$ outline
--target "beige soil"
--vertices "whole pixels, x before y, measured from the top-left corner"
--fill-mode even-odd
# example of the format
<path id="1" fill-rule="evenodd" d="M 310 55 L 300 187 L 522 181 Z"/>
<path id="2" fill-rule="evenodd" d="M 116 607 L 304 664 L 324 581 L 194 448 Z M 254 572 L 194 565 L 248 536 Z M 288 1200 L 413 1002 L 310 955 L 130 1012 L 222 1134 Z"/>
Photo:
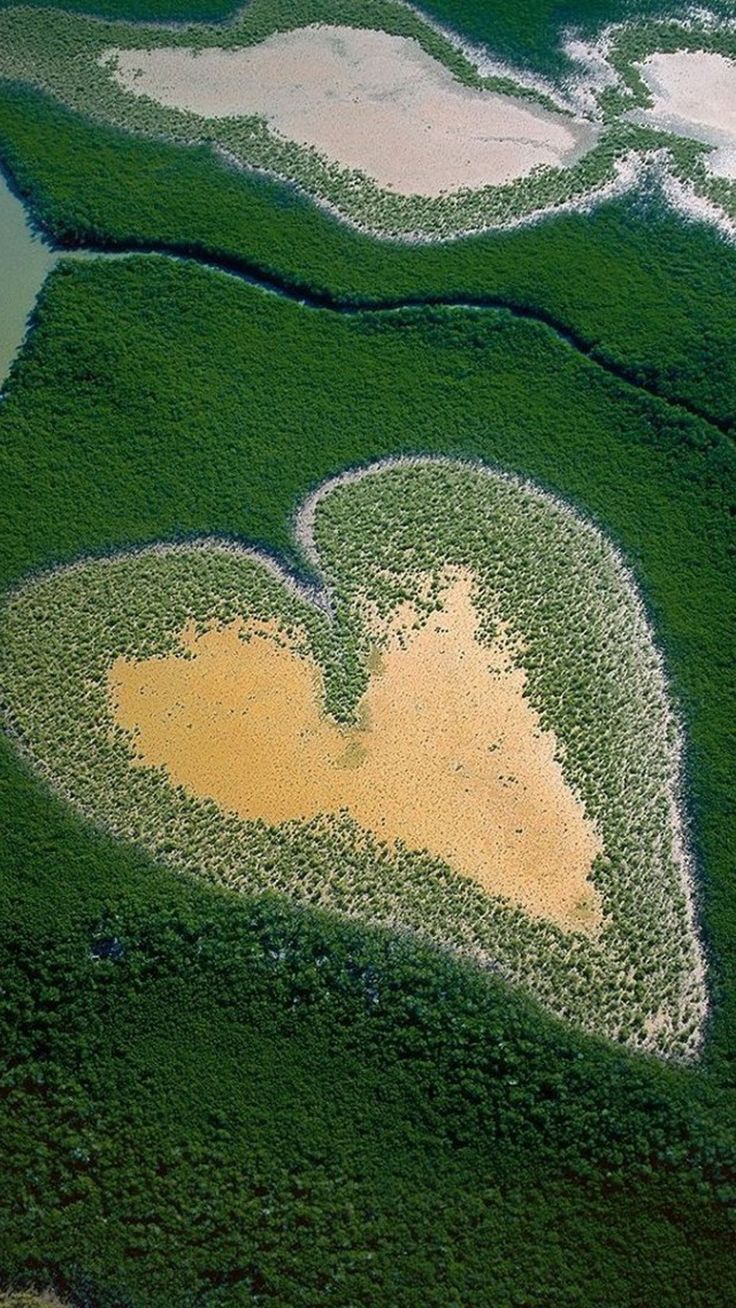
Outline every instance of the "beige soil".
<path id="1" fill-rule="evenodd" d="M 172 656 L 135 661 L 118 658 L 110 670 L 109 684 L 116 721 L 134 734 L 139 763 L 165 766 L 173 782 L 247 818 L 261 818 L 272 824 L 347 809 L 357 822 L 386 842 L 400 840 L 410 848 L 427 850 L 484 887 L 568 928 L 594 930 L 600 923 L 600 904 L 587 875 L 601 847 L 597 832 L 563 779 L 553 734 L 543 731 L 525 693 L 525 676 L 500 638 L 491 647 L 478 644 L 469 578 L 457 575 L 446 595 L 444 609 L 414 630 L 415 612 L 402 612 L 383 633 L 381 652 L 374 652 L 372 677 L 360 707 L 360 726 L 343 729 L 322 711 L 323 687 L 319 671 L 270 626 L 236 623 L 198 635 L 188 628 L 181 639 L 190 657 Z"/>
<path id="2" fill-rule="evenodd" d="M 100 62 L 111 63 L 115 80 L 126 90 L 209 119 L 255 115 L 266 118 L 272 130 L 291 140 L 313 148 L 344 167 L 363 171 L 382 187 L 403 194 L 431 195 L 513 181 L 541 165 L 568 166 L 595 144 L 597 130 L 590 124 L 512 97 L 464 86 L 413 39 L 343 26 L 311 26 L 275 34 L 253 48 L 107 50 Z"/>
<path id="3" fill-rule="evenodd" d="M 636 111 L 629 116 L 638 122 L 718 147 L 707 157 L 707 166 L 715 175 L 736 179 L 736 62 L 716 52 L 692 51 L 681 50 L 673 53 L 655 53 L 637 66 L 639 71 L 653 98 L 650 109 Z"/>

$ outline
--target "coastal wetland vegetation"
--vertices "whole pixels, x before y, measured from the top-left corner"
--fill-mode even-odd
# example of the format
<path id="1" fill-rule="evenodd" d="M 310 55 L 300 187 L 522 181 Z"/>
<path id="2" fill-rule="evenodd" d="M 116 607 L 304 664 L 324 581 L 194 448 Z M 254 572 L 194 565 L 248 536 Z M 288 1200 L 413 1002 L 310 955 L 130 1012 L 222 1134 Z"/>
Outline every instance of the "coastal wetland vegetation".
<path id="1" fill-rule="evenodd" d="M 139 25 L 28 7 L 0 10 L 0 75 L 5 82 L 39 90 L 85 117 L 120 130 L 214 152 L 219 167 L 254 169 L 291 185 L 350 224 L 382 238 L 442 241 L 519 222 L 571 206 L 589 213 L 609 192 L 640 187 L 644 170 L 667 200 L 729 226 L 736 220 L 736 183 L 708 171 L 708 145 L 661 115 L 655 122 L 635 121 L 629 111 L 649 101 L 636 63 L 653 52 L 681 48 L 736 54 L 734 28 L 716 13 L 686 13 L 680 25 L 641 16 L 603 31 L 604 75 L 583 55 L 573 75 L 545 83 L 527 67 L 477 66 L 473 52 L 399 0 L 253 0 L 225 24 Z M 483 89 L 498 93 L 477 110 L 493 113 L 497 137 L 480 140 L 452 123 L 455 112 L 467 113 L 467 95 Z M 412 93 L 401 92 L 402 77 L 416 75 L 420 53 L 426 97 L 418 116 Z M 426 150 L 426 128 L 436 129 L 437 146 L 469 156 L 464 163 L 439 167 L 437 151 Z M 249 93 L 237 92 L 232 60 L 257 45 L 259 51 L 245 57 L 252 81 Z M 282 83 L 292 58 L 304 69 L 298 92 Z M 344 131 L 322 120 L 337 104 L 344 105 Z M 391 143 L 398 133 L 406 150 L 399 179 Z M 347 40 L 351 28 L 374 29 L 375 42 Z M 253 60 L 270 82 L 272 115 L 266 113 L 270 97 Z M 356 100 L 349 87 L 362 60 Z M 288 37 L 287 47 L 266 48 L 278 36 Z M 524 150 L 504 150 L 521 138 Z M 298 56 L 299 28 L 306 45 Z M 403 195 L 401 180 L 414 179 Z M 313 86 L 312 67 L 321 70 Z"/>
<path id="2" fill-rule="evenodd" d="M 630 1052 L 551 1017 L 522 990 L 411 935 L 359 924 L 269 893 L 251 897 L 175 875 L 140 849 L 94 828 L 49 788 L 3 739 L 0 1131 L 5 1145 L 0 1226 L 0 1272 L 6 1286 L 53 1288 L 77 1308 L 238 1308 L 247 1304 L 485 1308 L 730 1308 L 734 1280 L 736 928 L 733 870 L 734 389 L 736 252 L 712 230 L 685 223 L 645 196 L 513 232 L 420 249 L 374 242 L 342 227 L 283 187 L 220 168 L 207 151 L 124 137 L 17 87 L 0 87 L 0 157 L 33 214 L 60 243 L 116 248 L 159 246 L 262 271 L 291 294 L 273 294 L 223 273 L 152 254 L 126 259 L 62 259 L 48 278 L 0 402 L 0 477 L 6 490 L 0 576 L 5 590 L 50 567 L 150 544 L 214 535 L 265 548 L 305 580 L 315 580 L 294 541 L 291 518 L 306 494 L 330 476 L 389 455 L 438 453 L 482 462 L 531 479 L 575 508 L 621 550 L 643 597 L 686 734 L 687 804 L 711 1007 L 701 1058 L 684 1067 Z M 469 36 L 544 71 L 556 66 L 557 5 L 452 6 Z M 622 5 L 567 6 L 571 22 L 626 16 Z M 343 313 L 334 308 L 435 298 L 455 302 Z M 152 17 L 152 5 L 105 5 L 109 17 Z M 462 308 L 462 296 L 508 301 L 508 310 Z M 211 20 L 222 11 L 202 2 L 188 15 Z M 333 308 L 299 305 L 299 292 L 333 303 Z"/>
<path id="3" fill-rule="evenodd" d="M 109 831 L 145 847 L 171 866 L 252 893 L 266 889 L 434 940 L 491 967 L 534 994 L 547 1008 L 588 1030 L 667 1057 L 692 1058 L 700 1051 L 705 1002 L 702 968 L 686 897 L 688 870 L 678 812 L 678 746 L 659 661 L 634 587 L 607 542 L 560 503 L 498 473 L 437 461 L 398 464 L 328 490 L 314 505 L 315 567 L 324 579 L 333 615 L 293 591 L 260 560 L 208 543 L 90 563 L 34 580 L 9 600 L 0 665 L 10 727 L 29 756 L 60 793 Z M 381 771 L 395 771 L 379 815 L 357 790 L 334 810 L 341 770 L 325 781 L 325 797 L 302 823 L 284 802 L 242 808 L 221 772 L 257 767 L 262 785 L 269 764 L 251 761 L 245 720 L 231 764 L 210 755 L 206 739 L 217 737 L 213 716 L 202 738 L 190 717 L 170 760 L 184 750 L 194 768 L 188 783 L 148 767 L 131 769 L 137 742 L 113 723 L 109 679 L 120 658 L 191 677 L 198 641 L 179 639 L 187 623 L 204 638 L 213 621 L 224 629 L 243 619 L 248 641 L 287 641 L 322 673 L 324 704 L 336 724 L 360 724 L 373 653 L 388 662 L 379 680 L 387 690 L 398 670 L 388 635 L 371 614 L 390 622 L 408 603 L 411 612 L 397 634 L 406 655 L 419 641 L 426 654 L 413 664 L 418 730 L 425 698 L 457 696 L 453 715 L 462 722 L 477 647 L 483 687 L 502 680 L 502 664 L 489 673 L 488 658 L 505 631 L 507 658 L 521 635 L 528 700 L 564 752 L 564 773 L 602 842 L 586 846 L 589 876 L 567 913 L 563 909 L 576 855 L 568 846 L 565 880 L 542 842 L 533 846 L 531 915 L 519 911 L 526 862 L 516 836 L 529 837 L 546 802 L 539 772 L 502 759 L 505 732 L 525 730 L 508 703 L 475 754 L 461 734 L 436 777 L 423 777 L 446 831 L 425 825 L 423 839 L 403 812 L 423 806 L 413 791 L 426 743 L 401 767 L 412 724 L 405 722 Z M 449 829 L 473 830 L 474 810 L 500 807 L 518 815 L 503 842 L 509 866 L 520 855 L 516 891 L 502 876 L 495 899 L 458 873 L 482 849 L 481 867 L 494 861 L 482 828 L 461 855 Z M 360 786 L 371 759 L 389 725 L 352 736 L 352 778 Z M 152 718 L 155 736 L 184 707 L 189 695 L 182 685 Z M 437 659 L 432 629 L 450 623 L 457 661 Z M 262 725 L 286 758 L 291 746 L 272 707 Z M 505 786 L 526 786 L 522 804 L 485 788 L 501 767 Z M 209 665 L 213 714 L 232 663 Z M 433 718 L 425 731 L 441 753 L 444 722 Z M 296 754 L 291 771 L 319 768 L 318 758 Z M 590 892 L 600 897 L 607 922 L 599 935 Z M 461 633 L 475 618 L 487 651 Z M 143 679 L 132 696 L 133 706 L 152 691 Z M 385 711 L 400 720 L 400 702 Z M 482 714 L 483 691 L 472 715 Z"/>
<path id="4" fill-rule="evenodd" d="M 616 381 L 539 326 L 498 314 L 440 310 L 349 317 L 311 310 L 226 276 L 152 256 L 123 261 L 62 261 L 43 292 L 32 335 L 11 373 L 2 410 L 4 483 L 13 487 L 2 570 L 7 585 L 42 567 L 129 546 L 212 533 L 266 546 L 300 570 L 289 521 L 305 490 L 344 468 L 388 454 L 435 451 L 475 458 L 530 476 L 585 510 L 623 549 L 646 599 L 688 733 L 689 796 L 699 870 L 698 898 L 714 1006 L 702 1061 L 684 1072 L 626 1055 L 556 1024 L 493 977 L 403 941 L 267 898 L 251 901 L 174 879 L 134 850 L 91 831 L 19 764 L 10 744 L 5 754 L 6 900 L 7 999 L 9 1052 L 6 1088 L 19 1165 L 7 1194 L 5 1261 L 9 1278 L 34 1275 L 111 1303 L 169 1303 L 173 1283 L 182 1302 L 247 1302 L 255 1287 L 265 1302 L 412 1302 L 418 1283 L 427 1302 L 507 1302 L 568 1302 L 634 1304 L 677 1255 L 693 1303 L 715 1303 L 727 1255 L 734 905 L 730 887 L 728 649 L 731 441 L 711 426 Z M 439 1247 L 463 1250 L 437 1285 Z M 552 1059 L 555 1087 L 539 1081 Z M 492 1059 L 500 1040 L 505 1071 Z M 50 1189 L 66 1202 L 48 1207 Z"/>
<path id="5" fill-rule="evenodd" d="M 62 245 L 123 249 L 158 248 L 218 260 L 238 271 L 264 277 L 293 294 L 340 306 L 488 300 L 554 323 L 633 380 L 691 407 L 727 427 L 733 423 L 733 390 L 736 385 L 736 326 L 729 305 L 736 288 L 731 248 L 706 227 L 681 222 L 652 194 L 609 203 L 591 214 L 558 215 L 527 229 L 489 234 L 444 245 L 409 246 L 368 240 L 340 224 L 283 185 L 222 167 L 206 148 L 185 148 L 132 137 L 89 121 L 24 88 L 0 85 L 0 158 L 35 219 Z"/>

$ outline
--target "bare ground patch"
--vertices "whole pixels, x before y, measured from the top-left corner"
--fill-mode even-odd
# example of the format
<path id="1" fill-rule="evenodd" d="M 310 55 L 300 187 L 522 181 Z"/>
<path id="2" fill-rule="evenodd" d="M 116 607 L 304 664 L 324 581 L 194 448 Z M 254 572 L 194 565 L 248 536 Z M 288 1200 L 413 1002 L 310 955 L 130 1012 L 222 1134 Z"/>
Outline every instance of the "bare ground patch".
<path id="1" fill-rule="evenodd" d="M 658 127 L 689 139 L 701 141 L 714 147 L 707 159 L 707 169 L 718 176 L 736 180 L 736 61 L 716 51 L 682 50 L 671 52 L 656 52 L 636 66 L 652 97 L 652 104 L 646 109 L 634 111 L 630 116 L 636 121 L 649 126 Z"/>
<path id="2" fill-rule="evenodd" d="M 418 623 L 415 609 L 396 614 L 377 651 L 357 727 L 343 728 L 322 711 L 323 691 L 318 667 L 263 624 L 229 624 L 198 635 L 189 628 L 182 636 L 187 655 L 141 660 L 116 659 L 109 676 L 117 723 L 134 732 L 139 762 L 165 766 L 173 782 L 247 818 L 277 823 L 347 810 L 358 823 L 383 841 L 424 849 L 483 886 L 568 929 L 592 929 L 600 923 L 600 902 L 588 876 L 602 844 L 582 805 L 564 781 L 554 734 L 543 729 L 525 694 L 525 675 L 502 638 L 489 647 L 478 642 L 470 578 L 457 576 L 446 595 L 443 610 Z"/>
<path id="3" fill-rule="evenodd" d="M 590 123 L 536 106 L 520 98 L 462 85 L 445 65 L 433 58 L 412 38 L 344 26 L 310 26 L 275 34 L 254 47 L 228 49 L 171 47 L 107 50 L 101 60 L 112 62 L 114 78 L 123 89 L 166 106 L 212 119 L 263 116 L 273 131 L 301 145 L 310 147 L 346 168 L 358 170 L 398 194 L 427 196 L 512 182 L 543 166 L 569 166 L 595 145 L 598 130 Z"/>

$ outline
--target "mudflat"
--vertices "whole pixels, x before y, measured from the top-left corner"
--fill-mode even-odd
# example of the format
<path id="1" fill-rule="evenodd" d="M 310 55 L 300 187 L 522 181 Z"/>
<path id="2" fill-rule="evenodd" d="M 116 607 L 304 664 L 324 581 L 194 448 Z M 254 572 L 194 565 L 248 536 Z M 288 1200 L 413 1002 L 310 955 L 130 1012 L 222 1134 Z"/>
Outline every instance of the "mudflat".
<path id="1" fill-rule="evenodd" d="M 446 591 L 443 609 L 418 622 L 413 606 L 405 606 L 376 635 L 378 643 L 357 726 L 343 728 L 323 711 L 323 684 L 316 664 L 297 650 L 273 625 L 236 622 L 198 634 L 190 627 L 182 633 L 182 654 L 137 661 L 118 657 L 108 674 L 115 720 L 133 734 L 138 764 L 164 766 L 173 782 L 244 817 L 276 823 L 347 810 L 359 825 L 384 841 L 427 851 L 481 884 L 489 893 L 504 895 L 533 914 L 552 919 L 565 928 L 594 931 L 600 922 L 600 903 L 588 875 L 601 846 L 596 830 L 564 779 L 555 737 L 543 729 L 526 695 L 526 676 L 514 658 L 509 640 L 500 636 L 491 646 L 479 642 L 469 576 L 458 575 Z"/>
<path id="2" fill-rule="evenodd" d="M 635 120 L 716 147 L 706 157 L 707 168 L 716 175 L 736 180 L 736 62 L 717 52 L 681 50 L 673 52 L 656 52 L 636 66 L 652 96 L 652 106 L 629 115 Z"/>
<path id="3" fill-rule="evenodd" d="M 594 146 L 598 131 L 591 123 L 543 108 L 523 99 L 462 85 L 447 67 L 427 53 L 415 39 L 337 25 L 304 27 L 274 34 L 256 46 L 232 49 L 171 47 L 107 50 L 99 62 L 110 65 L 114 79 L 124 90 L 209 119 L 255 115 L 265 118 L 273 132 L 314 149 L 340 165 L 367 174 L 382 187 L 397 193 L 429 196 L 513 181 L 542 166 L 567 167 Z"/>

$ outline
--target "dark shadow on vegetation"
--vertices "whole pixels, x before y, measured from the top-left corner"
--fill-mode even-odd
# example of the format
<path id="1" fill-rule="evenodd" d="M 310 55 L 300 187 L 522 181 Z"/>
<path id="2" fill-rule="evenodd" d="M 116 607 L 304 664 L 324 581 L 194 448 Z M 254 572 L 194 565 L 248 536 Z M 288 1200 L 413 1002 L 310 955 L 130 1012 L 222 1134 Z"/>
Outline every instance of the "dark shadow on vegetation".
<path id="1" fill-rule="evenodd" d="M 155 255 L 193 262 L 209 270 L 236 277 L 268 293 L 279 295 L 306 308 L 345 315 L 384 314 L 431 309 L 454 309 L 503 313 L 547 328 L 562 342 L 588 359 L 616 379 L 666 404 L 672 408 L 713 426 L 722 434 L 732 436 L 734 424 L 733 418 L 721 419 L 704 411 L 690 401 L 672 398 L 652 381 L 642 380 L 642 373 L 613 359 L 575 330 L 539 308 L 532 308 L 502 297 L 487 295 L 429 293 L 397 298 L 360 296 L 342 298 L 325 289 L 317 289 L 298 282 L 291 282 L 242 256 L 214 257 L 195 243 L 148 242 L 120 244 L 111 241 L 85 242 L 78 245 L 56 246 L 60 253 L 77 250 L 86 255 L 101 257 L 125 257 L 129 255 Z"/>

